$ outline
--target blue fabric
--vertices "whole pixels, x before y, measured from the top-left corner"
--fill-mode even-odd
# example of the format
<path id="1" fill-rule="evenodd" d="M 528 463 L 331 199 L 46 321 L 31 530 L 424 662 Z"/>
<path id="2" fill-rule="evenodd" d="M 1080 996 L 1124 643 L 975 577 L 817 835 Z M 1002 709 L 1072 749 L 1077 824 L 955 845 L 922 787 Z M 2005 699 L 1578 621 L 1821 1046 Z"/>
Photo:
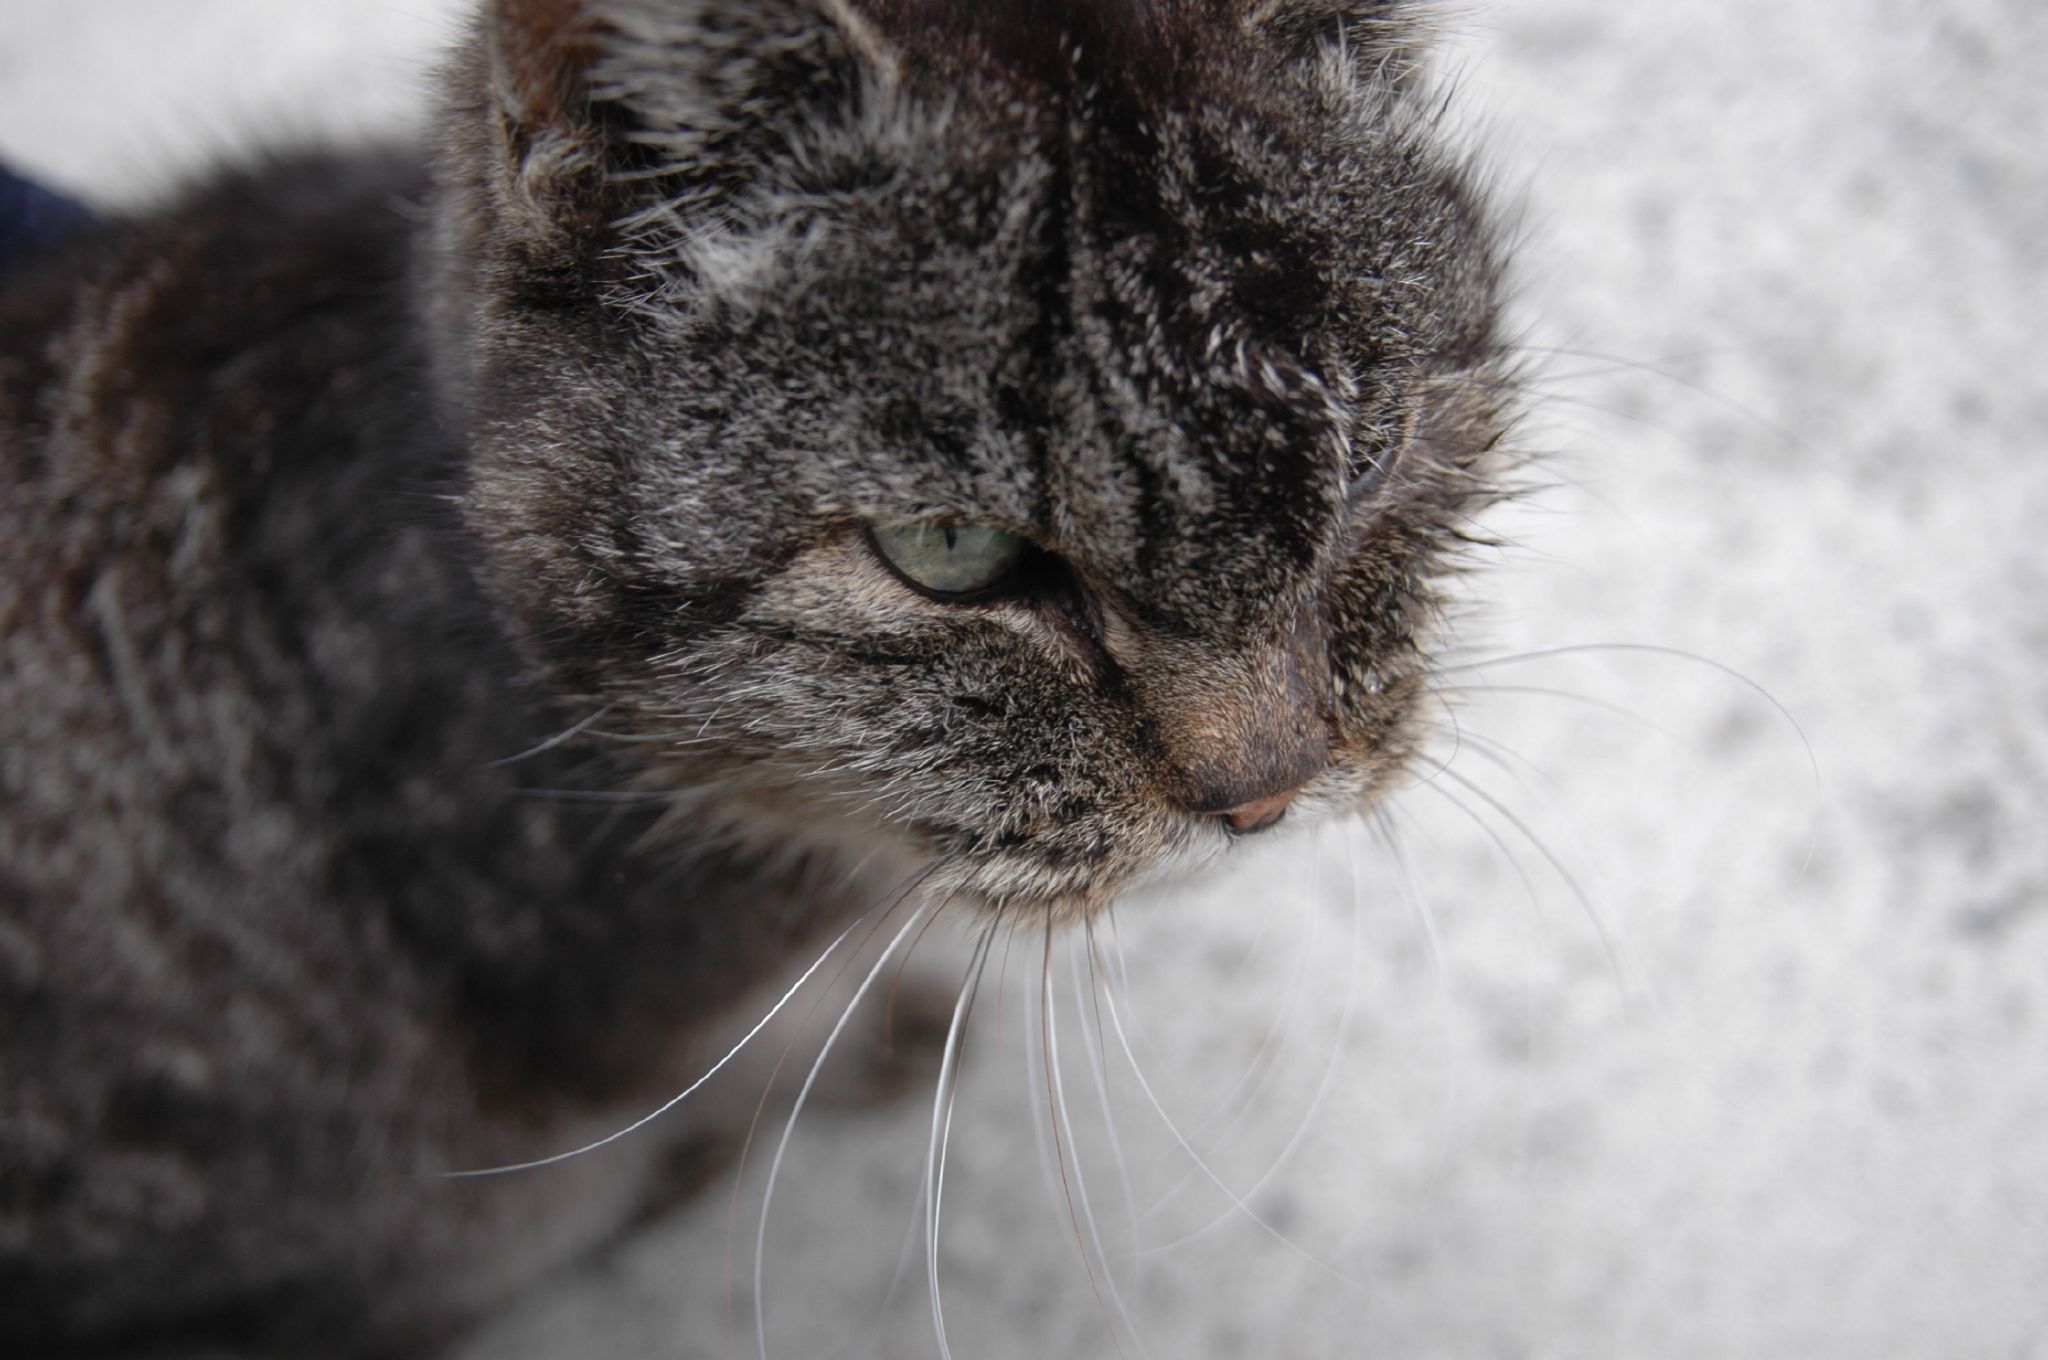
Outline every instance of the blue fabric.
<path id="1" fill-rule="evenodd" d="M 91 225 L 94 216 L 79 203 L 44 188 L 0 165 L 0 280 L 32 257 L 54 248 Z"/>

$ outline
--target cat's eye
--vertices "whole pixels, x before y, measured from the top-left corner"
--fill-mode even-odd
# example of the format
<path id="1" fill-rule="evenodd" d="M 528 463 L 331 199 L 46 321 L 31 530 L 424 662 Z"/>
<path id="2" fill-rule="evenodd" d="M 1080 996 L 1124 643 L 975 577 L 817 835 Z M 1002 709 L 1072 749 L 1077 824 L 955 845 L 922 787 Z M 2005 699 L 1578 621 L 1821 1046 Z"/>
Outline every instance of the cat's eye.
<path id="1" fill-rule="evenodd" d="M 976 525 L 918 523 L 871 527 L 870 535 L 876 551 L 904 580 L 938 597 L 971 597 L 1001 585 L 1017 565 L 1027 547 L 1026 540 L 1003 531 Z"/>

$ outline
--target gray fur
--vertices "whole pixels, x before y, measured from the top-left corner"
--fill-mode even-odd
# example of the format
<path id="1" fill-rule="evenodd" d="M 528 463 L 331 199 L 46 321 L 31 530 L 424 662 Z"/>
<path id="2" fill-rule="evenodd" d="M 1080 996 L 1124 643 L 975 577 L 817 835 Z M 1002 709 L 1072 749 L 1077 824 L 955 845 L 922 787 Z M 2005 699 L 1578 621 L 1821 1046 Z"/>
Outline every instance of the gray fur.
<path id="1" fill-rule="evenodd" d="M 936 867 L 929 890 L 1027 923 L 1095 911 L 1133 883 L 1196 866 L 1229 844 L 1216 810 L 1302 783 L 1290 820 L 1348 812 L 1389 785 L 1412 756 L 1439 578 L 1493 487 L 1504 409 L 1490 225 L 1419 97 L 1407 6 L 1165 0 L 1118 16 L 1079 1 L 962 11 L 920 0 L 508 0 L 486 12 L 453 64 L 432 175 L 400 155 L 293 158 L 222 180 L 49 263 L 0 295 L 0 806 L 0 988 L 12 1025 L 0 1140 L 0 1336 L 38 1348 L 146 1348 L 182 1337 L 342 1356 L 416 1348 L 622 1221 L 655 1172 L 644 1147 L 481 1186 L 419 1177 L 551 1150 L 687 1077 L 704 1021 L 878 886 L 845 876 L 856 857 Z M 1008 529 L 1040 550 L 1030 587 L 964 606 L 911 591 L 870 550 L 868 524 L 935 517 Z M 533 794 L 647 792 L 652 807 Z"/>

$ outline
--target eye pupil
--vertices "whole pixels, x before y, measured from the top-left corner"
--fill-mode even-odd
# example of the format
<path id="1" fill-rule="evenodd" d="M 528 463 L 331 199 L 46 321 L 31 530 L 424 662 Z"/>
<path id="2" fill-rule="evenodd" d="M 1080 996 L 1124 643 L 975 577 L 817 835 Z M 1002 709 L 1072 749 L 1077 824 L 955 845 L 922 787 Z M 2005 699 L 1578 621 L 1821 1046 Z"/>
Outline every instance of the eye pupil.
<path id="1" fill-rule="evenodd" d="M 1029 546 L 1017 535 L 982 525 L 911 523 L 896 525 L 871 525 L 868 537 L 875 552 L 903 579 L 927 594 L 945 598 L 979 597 L 1005 581 Z"/>

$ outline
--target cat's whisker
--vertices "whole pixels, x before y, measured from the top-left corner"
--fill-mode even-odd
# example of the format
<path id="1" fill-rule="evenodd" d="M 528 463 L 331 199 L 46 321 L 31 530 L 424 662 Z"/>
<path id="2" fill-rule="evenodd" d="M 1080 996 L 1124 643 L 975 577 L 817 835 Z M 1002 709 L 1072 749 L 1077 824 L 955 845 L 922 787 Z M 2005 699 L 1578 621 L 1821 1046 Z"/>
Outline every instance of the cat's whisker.
<path id="1" fill-rule="evenodd" d="M 1468 725 L 1463 734 L 1464 744 L 1474 755 L 1511 780 L 1522 790 L 1538 796 L 1549 797 L 1557 792 L 1556 782 L 1544 769 L 1526 756 L 1498 739 L 1473 730 Z M 1530 784 L 1532 779 L 1544 785 L 1551 792 L 1542 795 Z"/>
<path id="2" fill-rule="evenodd" d="M 1450 748 L 1425 768 L 1417 767 L 1410 776 L 1410 783 L 1425 784 L 1432 782 L 1458 758 L 1464 739 L 1464 728 L 1456 703 L 1459 693 L 1456 689 L 1445 689 L 1425 679 L 1422 683 L 1441 714 L 1450 736 Z"/>
<path id="3" fill-rule="evenodd" d="M 1475 685 L 1457 688 L 1458 692 L 1492 695 L 1519 695 L 1554 699 L 1597 709 L 1621 718 L 1675 742 L 1680 740 L 1677 734 L 1639 711 L 1623 704 L 1575 691 L 1532 685 L 1504 685 L 1483 681 Z"/>
<path id="4" fill-rule="evenodd" d="M 1538 800 L 1544 807 L 1555 807 L 1562 796 L 1559 786 L 1541 767 L 1504 743 L 1468 729 L 1466 733 L 1467 748 L 1478 758 L 1510 780 L 1518 790 Z M 1561 831 L 1579 852 L 1581 860 L 1587 858 L 1573 836 L 1568 821 Z M 1436 788 L 1438 794 L 1455 799 L 1447 790 Z M 1532 779 L 1544 787 L 1539 789 L 1530 783 Z M 1525 885 L 1530 881 L 1522 874 Z"/>
<path id="5" fill-rule="evenodd" d="M 740 1203 L 753 1147 L 782 1072 L 790 1056 L 816 1016 L 826 997 L 837 989 L 849 969 L 907 897 L 899 897 L 871 922 L 856 947 L 843 958 L 831 977 L 822 984 L 801 1021 L 782 1048 L 768 1074 L 763 1079 L 760 1097 L 754 1103 L 735 1163 L 728 1202 L 725 1241 L 725 1268 L 728 1335 L 737 1333 L 731 1317 L 731 1285 L 734 1278 L 734 1260 Z M 856 881 L 879 850 L 863 858 L 846 873 L 848 883 Z M 939 912 L 920 909 L 927 929 Z"/>
<path id="6" fill-rule="evenodd" d="M 1169 1133 L 1209 1180 L 1244 1217 L 1285 1249 L 1352 1293 L 1364 1297 L 1368 1294 L 1363 1286 L 1302 1246 L 1273 1225 L 1226 1183 L 1188 1142 L 1165 1109 L 1137 1061 L 1124 1028 L 1117 1003 L 1115 988 L 1104 991 L 1104 999 L 1111 1024 L 1142 1093 Z"/>
<path id="7" fill-rule="evenodd" d="M 1501 859 L 1520 882 L 1535 914 L 1541 921 L 1545 916 L 1540 893 L 1522 862 L 1496 830 L 1455 794 L 1435 782 L 1425 787 L 1448 803 L 1475 826 L 1495 848 Z M 1396 859 L 1405 892 L 1416 880 L 1411 865 L 1400 849 L 1389 818 L 1382 817 L 1380 829 L 1382 839 Z M 1433 919 L 1418 892 L 1415 900 L 1419 914 L 1428 926 L 1432 956 L 1440 976 L 1443 970 L 1440 943 L 1436 937 Z M 1400 809 L 1382 809 L 1383 814 Z"/>
<path id="8" fill-rule="evenodd" d="M 1225 1095 L 1186 1132 L 1190 1142 L 1195 1142 L 1210 1125 L 1224 1118 L 1224 1128 L 1211 1146 L 1211 1152 L 1221 1148 L 1239 1127 L 1276 1067 L 1275 1054 L 1282 1049 L 1293 1022 L 1298 1001 L 1307 992 L 1303 984 L 1311 960 L 1315 958 L 1320 916 L 1313 908 L 1314 882 L 1319 867 L 1317 856 L 1312 850 L 1308 857 L 1311 879 L 1308 927 L 1302 936 L 1276 1011 L 1248 1065 Z M 1144 1217 L 1149 1220 L 1163 1211 L 1198 1173 L 1192 1165 L 1146 1209 Z"/>
<path id="9" fill-rule="evenodd" d="M 945 1327 L 939 1273 L 939 1243 L 945 1163 L 958 1084 L 959 1062 L 966 1028 L 999 921 L 993 918 L 982 932 L 967 966 L 947 1035 L 935 1090 L 925 1174 L 925 1236 L 927 1275 L 934 1334 L 942 1360 L 952 1360 Z"/>
<path id="10" fill-rule="evenodd" d="M 1489 670 L 1554 660 L 1604 656 L 1640 656 L 1666 658 L 1691 663 L 1733 681 L 1767 705 L 1799 741 L 1808 769 L 1812 806 L 1807 844 L 1795 882 L 1802 882 L 1819 847 L 1822 779 L 1818 757 L 1803 726 L 1789 708 L 1766 686 L 1735 667 L 1690 650 L 1660 644 L 1623 642 L 1570 644 L 1530 650 L 1471 661 L 1437 665 L 1436 675 L 1481 674 Z M 1659 731 L 1640 715 L 1632 715 Z M 1571 692 L 1557 691 L 1558 698 Z"/>
<path id="11" fill-rule="evenodd" d="M 1213 1124 L 1222 1119 L 1224 1127 L 1212 1147 L 1224 1145 L 1275 1070 L 1275 1056 L 1284 1048 L 1293 1024 L 1309 963 L 1315 956 L 1315 943 L 1319 928 L 1313 915 L 1297 953 L 1277 1011 L 1266 1027 L 1252 1058 L 1227 1092 L 1188 1131 L 1191 1140 L 1197 1139 Z M 1155 1214 L 1175 1195 L 1178 1185 L 1163 1194 L 1147 1213 L 1148 1218 Z"/>
<path id="12" fill-rule="evenodd" d="M 649 745 L 678 748 L 716 745 L 723 739 L 700 735 L 694 730 L 657 731 L 644 733 L 616 731 L 592 727 L 585 730 L 582 735 L 622 745 Z"/>
<path id="13" fill-rule="evenodd" d="M 1518 344 L 1508 348 L 1515 353 L 1590 361 L 1657 378 L 1731 413 L 1778 440 L 1788 449 L 1810 455 L 1815 451 L 1786 426 L 1715 389 L 1670 371 L 1656 362 L 1631 360 L 1599 352 L 1564 347 Z M 1691 356 L 1682 356 L 1679 362 Z"/>
<path id="14" fill-rule="evenodd" d="M 1387 852 L 1394 865 L 1401 894 L 1414 908 L 1425 929 L 1434 933 L 1434 914 L 1429 905 L 1430 895 L 1394 821 L 1394 816 L 1404 816 L 1418 833 L 1424 829 L 1411 812 L 1394 802 L 1387 802 L 1375 810 L 1383 816 L 1361 819 L 1367 831 Z M 1455 1113 L 1466 1096 L 1464 1087 L 1456 1075 L 1447 1069 L 1439 1076 L 1443 1102 L 1432 1118 L 1430 1127 L 1449 1128 L 1456 1126 Z M 1429 1168 L 1420 1178 L 1423 1184 L 1438 1184 L 1458 1154 L 1457 1140 L 1441 1140 L 1425 1163 Z M 1361 1217 L 1339 1237 L 1335 1249 L 1343 1249 L 1373 1228 L 1368 1220 Z M 1447 971 L 1440 954 L 1434 965 L 1440 1000 L 1450 1001 Z"/>
<path id="15" fill-rule="evenodd" d="M 1818 770 L 1810 741 L 1795 716 L 1767 687 L 1737 668 L 1694 651 L 1660 644 L 1620 642 L 1612 643 L 1576 643 L 1503 654 L 1469 661 L 1440 663 L 1433 669 L 1437 676 L 1478 673 L 1552 660 L 1615 656 L 1649 656 L 1682 661 L 1702 667 L 1730 679 L 1768 705 L 1801 741 L 1809 760 L 1814 762 L 1816 777 Z"/>
<path id="16" fill-rule="evenodd" d="M 1566 390 L 1565 385 L 1575 381 L 1585 381 L 1604 375 L 1596 371 L 1589 370 L 1582 373 L 1564 374 L 1548 374 L 1532 377 L 1490 378 L 1478 375 L 1450 375 L 1444 380 L 1447 384 L 1505 396 L 1517 394 L 1540 398 L 1545 407 L 1567 406 L 1652 429 L 1663 430 L 1667 428 L 1658 418 Z"/>
<path id="17" fill-rule="evenodd" d="M 1146 1352 L 1137 1328 L 1117 1288 L 1088 1195 L 1080 1153 L 1064 1091 L 1063 1072 L 1059 1054 L 1055 996 L 1052 975 L 1052 926 L 1049 917 L 1045 926 L 1040 990 L 1044 1030 L 1045 1066 L 1055 1123 L 1056 1142 L 1064 1130 L 1065 1146 L 1073 1152 L 1073 1176 L 1069 1184 L 1062 1165 L 1062 1187 L 1068 1190 L 1067 1203 L 1081 1257 L 1105 1323 L 1109 1326 L 1112 1342 L 1120 1356 L 1125 1351 L 1109 1312 L 1111 1305 L 1142 1354 Z M 1095 1267 L 1098 1261 L 1102 1268 L 1099 1276 Z M 1091 1244 L 1095 1256 L 1088 1255 Z M 1108 1290 L 1107 1303 L 1102 1291 Z M 1086 1241 L 1081 1235 L 1085 1226 Z"/>
<path id="18" fill-rule="evenodd" d="M 1727 675 L 1769 702 L 1772 697 L 1768 691 L 1744 673 L 1704 655 L 1681 648 L 1649 643 L 1616 642 L 1612 643 L 1568 643 L 1464 661 L 1444 661 L 1433 667 L 1436 674 L 1447 675 L 1482 671 L 1549 660 L 1637 654 L 1651 655 L 1691 662 Z"/>
<path id="19" fill-rule="evenodd" d="M 495 768 L 520 763 L 557 748 L 590 730 L 594 724 L 611 711 L 611 706 L 607 705 L 596 710 L 576 723 L 518 754 L 488 762 L 486 768 Z"/>
<path id="20" fill-rule="evenodd" d="M 916 910 L 892 938 L 857 987 L 825 1039 L 798 1092 L 773 1154 L 762 1198 L 753 1259 L 753 1294 L 757 1347 L 760 1360 L 768 1360 L 763 1280 L 766 1234 L 777 1182 L 793 1133 L 819 1075 L 856 1010 L 897 951 L 916 928 L 936 917 L 945 908 L 943 901 Z"/>
<path id="21" fill-rule="evenodd" d="M 1031 1121 L 1034 1146 L 1045 1191 L 1049 1199 L 1057 1202 L 1065 1193 L 1062 1170 L 1045 1102 L 1032 1098 L 1025 1102 Z M 1044 1043 L 1044 1025 L 1030 1014 L 1033 1008 L 1042 1006 L 1044 1000 L 1038 989 L 1029 989 L 1024 996 L 1027 1023 L 1023 1026 L 1022 1047 L 1025 1063 L 1025 1090 L 1032 1090 L 1043 1078 L 1045 1060 L 1042 1054 Z M 1002 978 L 1007 979 L 1007 952 Z"/>
<path id="22" fill-rule="evenodd" d="M 1593 928 L 1618 984 L 1626 990 L 1631 979 L 1640 979 L 1640 974 L 1628 965 L 1627 954 L 1609 921 L 1580 883 L 1577 876 L 1524 819 L 1479 784 L 1455 771 L 1445 770 L 1444 775 L 1480 801 L 1518 833 L 1549 865 L 1578 903 Z M 1655 1004 L 1656 996 L 1646 988 L 1646 993 Z"/>
<path id="23" fill-rule="evenodd" d="M 1255 923 L 1253 935 L 1235 964 L 1232 973 L 1222 982 L 1225 990 L 1234 991 L 1237 985 L 1243 980 L 1252 960 L 1256 955 L 1270 928 L 1274 914 L 1269 912 L 1259 912 Z"/>
<path id="24" fill-rule="evenodd" d="M 880 901 L 862 911 L 823 950 L 740 1039 L 688 1086 L 643 1116 L 602 1137 L 572 1149 L 530 1161 L 483 1168 L 441 1172 L 446 1179 L 474 1179 L 536 1170 L 580 1157 L 622 1140 L 668 1114 L 711 1080 L 753 1042 L 864 922 L 878 913 L 885 916 L 949 860 L 940 859 L 915 871 Z"/>
<path id="25" fill-rule="evenodd" d="M 912 1201 L 911 1213 L 900 1236 L 896 1262 L 891 1272 L 888 1284 L 876 1304 L 871 1324 L 866 1328 L 867 1340 L 860 1350 L 861 1354 L 873 1354 L 881 1342 L 885 1323 L 891 1308 L 902 1289 L 920 1245 L 920 1229 L 923 1219 L 922 1193 Z M 843 1350 L 838 1353 L 843 1359 L 852 1352 Z"/>
<path id="26" fill-rule="evenodd" d="M 1355 842 L 1347 837 L 1345 843 L 1351 882 L 1346 983 L 1344 1002 L 1315 1092 L 1301 1120 L 1263 1174 L 1243 1193 L 1246 1200 L 1255 1197 L 1289 1162 L 1315 1124 L 1337 1081 L 1343 1057 L 1347 1054 L 1356 1001 L 1363 950 L 1359 898 L 1360 877 L 1357 870 Z M 1227 1211 L 1217 1214 L 1201 1226 L 1171 1241 L 1155 1244 L 1149 1251 L 1164 1253 L 1208 1235 L 1228 1219 Z"/>
<path id="27" fill-rule="evenodd" d="M 1132 983 L 1129 962 L 1116 914 L 1112 911 L 1106 914 L 1112 950 L 1111 955 L 1116 965 L 1113 971 L 1105 970 L 1108 986 L 1117 990 L 1125 998 L 1129 1020 L 1129 1033 L 1134 1044 L 1141 1048 L 1149 1048 L 1140 1018 L 1129 1004 L 1135 990 Z M 1106 1001 L 1108 994 L 1106 990 L 1103 994 Z"/>
<path id="28" fill-rule="evenodd" d="M 1084 923 L 1084 933 L 1069 940 L 1068 955 L 1078 1023 L 1081 1027 L 1087 1055 L 1123 1197 L 1131 1239 L 1129 1251 L 1132 1275 L 1131 1286 L 1133 1294 L 1142 1297 L 1144 1286 L 1142 1252 L 1142 1226 L 1135 1187 L 1108 1084 L 1107 1052 L 1103 1042 L 1100 1009 L 1100 980 L 1095 971 L 1094 924 L 1092 918 Z M 1085 955 L 1088 963 L 1088 977 L 1084 988 L 1081 964 Z M 1105 1258 L 1105 1270 L 1111 1269 Z"/>
<path id="29" fill-rule="evenodd" d="M 1402 840 L 1395 832 L 1391 819 L 1391 806 L 1375 808 L 1368 820 L 1368 825 L 1385 849 L 1394 866 L 1400 890 L 1423 933 L 1433 972 L 1440 986 L 1444 986 L 1448 975 L 1445 951 L 1433 908 Z M 1439 786 L 1432 781 L 1425 786 L 1441 794 Z M 1519 874 L 1521 867 L 1510 859 Z"/>

